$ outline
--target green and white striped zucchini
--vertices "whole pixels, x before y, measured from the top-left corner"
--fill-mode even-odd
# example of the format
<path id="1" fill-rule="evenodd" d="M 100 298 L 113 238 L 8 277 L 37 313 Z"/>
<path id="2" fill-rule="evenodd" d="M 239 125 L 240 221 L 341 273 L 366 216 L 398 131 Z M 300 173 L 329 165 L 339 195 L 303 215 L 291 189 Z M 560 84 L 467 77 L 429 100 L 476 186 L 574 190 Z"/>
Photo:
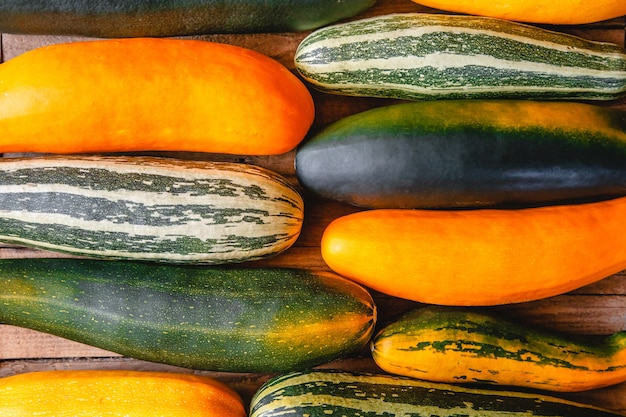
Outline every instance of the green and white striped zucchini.
<path id="1" fill-rule="evenodd" d="M 452 385 L 431 383 L 397 376 L 319 370 L 284 374 L 270 379 L 258 390 L 252 399 L 250 417 L 314 417 L 337 416 L 348 417 L 373 416 L 402 417 L 406 416 L 471 417 L 618 417 L 618 413 L 583 404 L 543 395 L 491 390 L 462 388 Z"/>
<path id="2" fill-rule="evenodd" d="M 303 200 L 293 186 L 282 176 L 266 169 L 250 165 L 220 162 L 187 161 L 163 158 L 123 156 L 118 157 L 90 156 L 44 156 L 33 158 L 7 158 L 0 161 L 0 241 L 74 255 L 113 259 L 127 259 L 168 262 L 217 264 L 248 261 L 276 255 L 290 247 L 299 236 L 303 219 Z"/>
<path id="3" fill-rule="evenodd" d="M 626 381 L 626 331 L 618 332 L 606 338 L 569 335 L 525 325 L 484 310 L 445 307 L 441 306 L 426 306 L 409 312 L 380 330 L 372 342 L 372 355 L 379 367 L 389 373 L 444 383 L 475 383 L 525 387 L 550 391 L 571 392 L 590 390 L 612 385 Z"/>
<path id="4" fill-rule="evenodd" d="M 321 28 L 307 36 L 298 46 L 295 56 L 296 67 L 300 74 L 316 88 L 326 92 L 345 95 L 396 98 L 409 100 L 455 98 L 527 98 L 609 100 L 618 98 L 626 92 L 626 52 L 617 45 L 586 40 L 575 36 L 518 23 L 486 17 L 419 13 L 405 13 L 377 16 Z"/>
<path id="5" fill-rule="evenodd" d="M 0 263 L 0 322 L 49 333 L 138 359 L 196 369 L 238 372 L 276 372 L 307 369 L 367 347 L 376 322 L 376 308 L 368 291 L 349 280 L 330 273 L 288 268 L 263 269 L 259 268 L 211 267 L 86 259 L 2 259 Z"/>

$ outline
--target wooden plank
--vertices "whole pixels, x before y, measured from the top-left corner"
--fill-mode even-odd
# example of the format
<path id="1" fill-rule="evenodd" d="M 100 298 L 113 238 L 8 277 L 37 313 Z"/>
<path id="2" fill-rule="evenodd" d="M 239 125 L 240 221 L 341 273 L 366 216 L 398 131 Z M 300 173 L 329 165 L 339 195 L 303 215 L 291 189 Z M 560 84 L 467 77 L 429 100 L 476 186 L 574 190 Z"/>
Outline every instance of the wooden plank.
<path id="1" fill-rule="evenodd" d="M 115 369 L 160 370 L 206 374 L 221 379 L 237 390 L 247 402 L 261 384 L 271 376 L 267 374 L 244 374 L 211 372 L 185 369 L 131 359 L 107 351 L 38 332 L 0 324 L 0 377 L 25 372 L 52 369 Z M 585 335 L 604 335 L 626 329 L 626 271 L 567 294 L 527 303 L 492 307 L 497 311 L 527 323 L 559 331 Z M 302 234 L 294 246 L 282 255 L 248 266 L 286 266 L 329 270 L 320 255 L 319 242 L 325 226 L 336 217 L 360 210 L 354 207 L 315 198 L 299 188 L 305 198 L 305 222 Z M 197 39 L 229 43 L 253 49 L 272 57 L 294 71 L 293 54 L 298 44 L 307 33 L 278 33 L 274 34 L 230 35 L 217 34 L 192 37 Z M 367 109 L 397 102 L 392 100 L 335 96 L 312 91 L 317 113 L 311 134 L 338 119 Z M 261 165 L 287 176 L 296 186 L 293 152 L 277 156 L 230 155 L 170 152 L 148 154 L 186 159 L 220 160 Z M 89 38 L 0 34 L 0 61 L 5 61 L 34 48 L 58 42 L 89 41 Z M 624 46 L 626 38 L 626 18 L 617 18 L 605 22 L 569 27 L 547 27 L 595 40 L 611 42 Z M 626 413 L 626 383 L 603 389 L 580 393 L 556 395 Z M 418 303 L 372 292 L 379 310 L 379 328 L 410 309 L 420 307 Z M 356 18 L 395 12 L 441 12 L 426 8 L 408 0 L 379 0 L 373 7 Z M 379 371 L 365 349 L 355 355 L 326 364 L 321 367 L 374 372 Z M 12 245 L 0 245 L 0 258 L 68 257 L 65 255 L 24 248 Z M 626 99 L 599 104 L 626 110 Z"/>

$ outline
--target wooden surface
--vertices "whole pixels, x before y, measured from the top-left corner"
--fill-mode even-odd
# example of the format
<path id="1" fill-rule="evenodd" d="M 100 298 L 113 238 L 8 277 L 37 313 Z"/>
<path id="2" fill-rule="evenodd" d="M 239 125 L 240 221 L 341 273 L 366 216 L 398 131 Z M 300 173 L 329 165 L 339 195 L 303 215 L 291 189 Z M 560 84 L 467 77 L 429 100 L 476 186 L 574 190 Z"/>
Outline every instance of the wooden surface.
<path id="1" fill-rule="evenodd" d="M 201 372 L 139 361 L 49 335 L 6 325 L 0 325 L 0 377 L 23 372 L 52 369 L 119 369 L 166 370 L 206 374 L 223 380 L 240 392 L 247 403 L 254 391 L 271 375 Z M 626 329 L 626 273 L 622 272 L 594 284 L 560 296 L 538 301 L 493 308 L 532 324 L 575 334 L 603 335 Z M 358 210 L 352 207 L 314 198 L 302 190 L 306 201 L 306 218 L 302 235 L 294 247 L 278 257 L 257 263 L 251 266 L 275 265 L 327 269 L 319 252 L 319 241 L 324 228 L 333 218 Z M 211 35 L 196 37 L 201 39 L 236 44 L 250 48 L 275 58 L 293 71 L 293 55 L 296 47 L 307 33 L 280 33 L 248 35 Z M 341 117 L 373 107 L 390 104 L 389 100 L 344 97 L 326 95 L 312 91 L 316 103 L 317 115 L 312 132 Z M 231 160 L 261 165 L 281 173 L 295 182 L 293 162 L 294 152 L 272 157 L 234 156 L 199 154 L 167 154 L 173 156 L 190 159 Z M 624 46 L 626 34 L 624 17 L 590 25 L 552 28 L 587 38 L 612 42 Z M 552 394 L 558 396 L 615 410 L 626 414 L 626 383 L 607 388 L 573 394 Z M 51 43 L 81 40 L 82 38 L 1 34 L 1 58 L 6 61 L 28 50 Z M 379 326 L 384 324 L 399 314 L 419 304 L 374 293 L 379 309 Z M 396 12 L 432 12 L 407 0 L 380 0 L 377 4 L 359 17 Z M 369 371 L 378 371 L 366 350 L 357 355 L 327 364 L 322 367 Z M 0 246 L 0 257 L 47 257 L 60 255 L 11 246 Z M 626 99 L 613 102 L 598 104 L 626 110 Z"/>

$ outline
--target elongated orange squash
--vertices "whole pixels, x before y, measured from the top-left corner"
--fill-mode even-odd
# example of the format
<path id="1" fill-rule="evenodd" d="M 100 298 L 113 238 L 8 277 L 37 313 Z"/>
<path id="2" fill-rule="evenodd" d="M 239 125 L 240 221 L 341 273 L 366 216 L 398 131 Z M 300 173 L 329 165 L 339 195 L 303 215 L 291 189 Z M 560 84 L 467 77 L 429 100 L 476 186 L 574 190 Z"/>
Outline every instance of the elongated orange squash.
<path id="1" fill-rule="evenodd" d="M 35 49 L 13 58 L 0 66 L 0 152 L 40 152 L 64 154 L 71 153 L 139 151 L 185 151 L 239 154 L 280 154 L 293 149 L 304 137 L 313 121 L 314 107 L 309 91 L 299 79 L 280 63 L 260 53 L 233 45 L 185 39 L 135 38 L 64 43 Z"/>
<path id="2" fill-rule="evenodd" d="M 223 383 L 213 378 L 181 373 L 150 372 L 115 370 L 92 370 L 64 371 L 54 370 L 19 374 L 0 379 L 0 415 L 19 417 L 50 416 L 69 416 L 98 417 L 102 416 L 121 417 L 150 417 L 154 416 L 183 417 L 196 416 L 201 417 L 246 417 L 243 403 L 238 393 Z"/>
<path id="3" fill-rule="evenodd" d="M 499 305 L 540 299 L 564 293 L 602 279 L 626 268 L 626 234 L 622 232 L 626 219 L 626 197 L 599 202 L 512 210 L 481 209 L 477 210 L 369 210 L 346 215 L 331 222 L 323 233 L 321 247 L 323 258 L 334 271 L 382 293 L 425 303 L 449 305 Z"/>
<path id="4" fill-rule="evenodd" d="M 493 17 L 509 20 L 532 23 L 557 24 L 570 25 L 592 23 L 626 15 L 626 2 L 619 0 L 537 0 L 472 0 L 468 1 L 448 0 L 412 0 L 415 2 L 427 6 L 447 11 Z"/>

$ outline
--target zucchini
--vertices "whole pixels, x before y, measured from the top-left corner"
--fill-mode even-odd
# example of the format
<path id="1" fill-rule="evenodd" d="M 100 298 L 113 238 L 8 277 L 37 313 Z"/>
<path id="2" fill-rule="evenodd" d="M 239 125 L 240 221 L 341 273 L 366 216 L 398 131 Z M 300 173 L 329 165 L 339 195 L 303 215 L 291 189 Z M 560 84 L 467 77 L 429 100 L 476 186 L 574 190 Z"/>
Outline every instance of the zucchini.
<path id="1" fill-rule="evenodd" d="M 476 16 L 416 13 L 403 13 L 377 16 L 321 28 L 308 35 L 298 46 L 295 56 L 296 67 L 300 74 L 316 88 L 324 92 L 347 95 L 393 98 L 409 100 L 467 98 L 523 98 L 609 100 L 620 98 L 626 91 L 626 52 L 617 45 L 591 41 L 574 36 L 505 20 Z"/>
<path id="2" fill-rule="evenodd" d="M 357 14 L 372 6 L 375 0 L 350 0 L 346 1 L 324 0 L 274 0 L 270 1 L 250 0 L 233 2 L 226 0 L 110 0 L 106 1 L 84 0 L 5 0 L 0 3 L 0 32 L 48 35 L 76 35 L 113 38 L 130 37 L 153 37 L 187 35 L 211 33 L 244 33 L 310 30 Z"/>
<path id="3" fill-rule="evenodd" d="M 143 417 L 156 415 L 155 412 L 172 417 L 186 417 L 191 415 L 199 417 L 247 417 L 243 402 L 238 393 L 223 383 L 211 377 L 174 372 L 157 372 L 114 370 L 48 370 L 11 375 L 0 379 L 0 415 L 7 417 L 68 416 L 97 417 L 105 416 L 116 417 Z"/>
<path id="4" fill-rule="evenodd" d="M 83 259 L 0 259 L 0 322 L 40 331 L 83 343 L 137 359 L 195 369 L 234 372 L 274 372 L 305 369 L 342 357 L 366 346 L 372 335 L 376 317 L 376 308 L 369 293 L 363 288 L 332 273 L 295 269 L 226 268 Z"/>
<path id="5" fill-rule="evenodd" d="M 128 259 L 164 262 L 217 264 L 248 261 L 274 256 L 288 249 L 299 236 L 303 220 L 303 200 L 293 186 L 278 174 L 257 166 L 223 162 L 199 162 L 154 157 L 89 155 L 85 156 L 45 156 L 33 158 L 6 158 L 0 161 L 0 241 L 74 255 L 111 259 Z"/>
<path id="6" fill-rule="evenodd" d="M 582 0 L 504 0 L 496 2 L 488 0 L 478 0 L 470 2 L 460 2 L 456 0 L 413 0 L 415 3 L 444 11 L 467 14 L 488 16 L 517 21 L 556 25 L 578 25 L 598 22 L 620 17 L 626 15 L 626 2 L 612 0 L 597 0 L 593 2 Z"/>
<path id="7" fill-rule="evenodd" d="M 322 417 L 332 415 L 351 417 L 364 416 L 392 416 L 483 417 L 617 417 L 621 414 L 592 406 L 544 395 L 503 391 L 464 388 L 452 385 L 431 383 L 403 377 L 378 374 L 354 373 L 330 370 L 295 372 L 279 375 L 267 381 L 255 394 L 251 403 L 250 417 Z"/>
<path id="8" fill-rule="evenodd" d="M 299 147 L 296 154 L 296 173 L 300 184 L 320 196 L 368 208 L 411 208 L 516 207 L 607 198 L 626 194 L 626 112 L 583 103 L 521 100 L 480 100 L 476 99 L 412 102 L 380 107 L 349 116 L 332 124 Z"/>
<path id="9" fill-rule="evenodd" d="M 525 387 L 542 390 L 569 392 L 597 389 L 626 381 L 626 331 L 618 332 L 605 338 L 576 336 L 541 329 L 519 323 L 487 310 L 475 310 L 456 307 L 426 306 L 407 313 L 381 329 L 372 341 L 372 355 L 377 365 L 383 370 L 390 373 L 437 382 L 452 383 L 473 383 Z"/>
<path id="10" fill-rule="evenodd" d="M 250 49 L 229 44 L 190 39 L 131 38 L 59 43 L 31 50 L 0 64 L 0 153 L 50 153 L 54 154 L 117 153 L 152 151 L 220 153 L 243 155 L 274 155 L 289 152 L 303 140 L 314 118 L 315 108 L 310 92 L 299 78 L 276 60 Z"/>
<path id="11" fill-rule="evenodd" d="M 626 221 L 626 197 L 590 203 L 546 206 L 518 209 L 434 210 L 426 209 L 382 209 L 364 210 L 336 218 L 324 230 L 321 240 L 321 254 L 327 265 L 337 273 L 384 294 L 429 304 L 479 306 L 508 304 L 541 299 L 565 293 L 595 282 L 626 269 L 626 236 L 620 228 Z"/>

